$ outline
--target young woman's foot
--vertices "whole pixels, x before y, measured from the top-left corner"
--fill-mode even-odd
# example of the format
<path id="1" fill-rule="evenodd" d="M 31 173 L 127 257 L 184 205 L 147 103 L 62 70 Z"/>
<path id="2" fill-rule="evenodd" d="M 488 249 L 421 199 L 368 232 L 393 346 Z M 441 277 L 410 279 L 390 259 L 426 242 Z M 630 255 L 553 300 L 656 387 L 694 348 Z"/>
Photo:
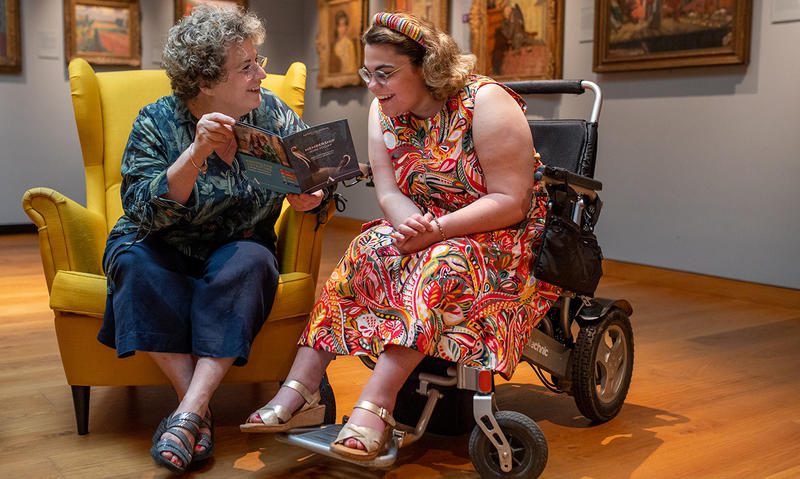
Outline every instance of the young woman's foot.
<path id="1" fill-rule="evenodd" d="M 365 427 L 379 432 L 384 430 L 387 424 L 376 414 L 367 410 L 359 408 L 355 408 L 351 413 L 348 422 L 348 424 Z M 353 438 L 349 438 L 344 441 L 343 445 L 348 448 L 354 449 L 365 450 L 365 446 L 359 441 Z"/>
<path id="2" fill-rule="evenodd" d="M 282 406 L 293 412 L 293 413 L 300 409 L 306 401 L 302 395 L 297 391 L 289 387 L 281 387 L 276 394 L 267 404 L 267 406 Z M 247 419 L 246 423 L 253 423 L 255 424 L 264 423 L 258 412 L 253 412 Z"/>
<path id="3" fill-rule="evenodd" d="M 320 395 L 318 391 L 313 393 L 301 383 L 295 380 L 286 380 L 274 398 L 267 404 L 249 416 L 245 424 L 240 425 L 240 431 L 248 433 L 271 433 L 280 432 L 295 428 L 320 425 L 324 422 L 325 406 L 320 404 Z"/>
<path id="4" fill-rule="evenodd" d="M 344 457 L 359 460 L 370 460 L 376 457 L 385 446 L 390 428 L 395 426 L 395 422 L 389 410 L 375 403 L 365 400 L 359 400 L 355 405 L 350 419 L 341 429 L 336 439 L 330 444 L 330 450 Z"/>

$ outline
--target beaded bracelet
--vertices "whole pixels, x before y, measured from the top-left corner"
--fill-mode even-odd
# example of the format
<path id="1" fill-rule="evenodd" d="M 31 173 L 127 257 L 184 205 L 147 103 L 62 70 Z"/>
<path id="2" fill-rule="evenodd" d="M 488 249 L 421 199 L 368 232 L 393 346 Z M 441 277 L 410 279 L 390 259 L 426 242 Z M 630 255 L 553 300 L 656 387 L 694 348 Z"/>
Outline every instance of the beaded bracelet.
<path id="1" fill-rule="evenodd" d="M 442 226 L 441 225 L 438 218 L 434 216 L 433 219 L 436 224 L 440 234 L 441 238 L 442 241 L 446 241 L 447 237 Z"/>

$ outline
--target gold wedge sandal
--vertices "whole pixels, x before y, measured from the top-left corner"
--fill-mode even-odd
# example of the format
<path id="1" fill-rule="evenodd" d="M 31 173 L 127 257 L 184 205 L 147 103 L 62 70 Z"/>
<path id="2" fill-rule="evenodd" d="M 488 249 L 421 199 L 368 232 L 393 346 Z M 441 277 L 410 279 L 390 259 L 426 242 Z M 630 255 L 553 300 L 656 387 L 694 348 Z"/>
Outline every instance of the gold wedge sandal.
<path id="1" fill-rule="evenodd" d="M 330 446 L 331 451 L 348 458 L 358 460 L 370 460 L 375 458 L 384 446 L 389 432 L 396 424 L 394 419 L 389 411 L 371 402 L 362 400 L 356 403 L 355 408 L 360 408 L 371 412 L 381 418 L 386 424 L 385 428 L 381 431 L 362 426 L 353 425 L 348 422 L 341 430 L 336 439 Z M 362 443 L 365 448 L 364 450 L 346 447 L 344 444 L 347 439 L 354 439 Z"/>
<path id="2" fill-rule="evenodd" d="M 294 428 L 321 425 L 324 421 L 325 405 L 319 405 L 320 397 L 319 392 L 311 393 L 307 388 L 297 381 L 293 380 L 287 380 L 281 386 L 293 389 L 302 395 L 306 402 L 302 407 L 293 414 L 287 407 L 279 405 L 266 405 L 254 412 L 260 416 L 262 422 L 247 422 L 240 425 L 240 431 L 247 433 L 269 433 L 282 432 Z"/>

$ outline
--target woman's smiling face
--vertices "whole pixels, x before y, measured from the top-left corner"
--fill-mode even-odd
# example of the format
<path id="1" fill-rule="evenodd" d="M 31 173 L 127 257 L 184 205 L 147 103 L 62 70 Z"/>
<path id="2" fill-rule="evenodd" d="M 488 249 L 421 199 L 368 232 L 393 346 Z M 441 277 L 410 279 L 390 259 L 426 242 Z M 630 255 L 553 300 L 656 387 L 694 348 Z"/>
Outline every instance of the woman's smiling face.
<path id="1" fill-rule="evenodd" d="M 226 58 L 225 67 L 227 75 L 226 79 L 205 90 L 212 98 L 215 110 L 233 117 L 238 118 L 243 115 L 258 107 L 261 101 L 260 88 L 261 81 L 266 75 L 262 68 L 256 64 L 256 50 L 251 40 L 247 39 L 240 45 L 234 45 L 229 48 Z"/>
<path id="2" fill-rule="evenodd" d="M 430 94 L 425 84 L 421 68 L 412 64 L 410 57 L 400 54 L 394 46 L 383 44 L 367 45 L 365 47 L 365 60 L 364 65 L 369 72 L 381 71 L 390 76 L 388 77 L 385 85 L 381 85 L 373 78 L 367 85 L 368 89 L 376 96 L 385 115 L 392 117 L 419 110 L 421 106 L 428 103 L 431 99 Z"/>

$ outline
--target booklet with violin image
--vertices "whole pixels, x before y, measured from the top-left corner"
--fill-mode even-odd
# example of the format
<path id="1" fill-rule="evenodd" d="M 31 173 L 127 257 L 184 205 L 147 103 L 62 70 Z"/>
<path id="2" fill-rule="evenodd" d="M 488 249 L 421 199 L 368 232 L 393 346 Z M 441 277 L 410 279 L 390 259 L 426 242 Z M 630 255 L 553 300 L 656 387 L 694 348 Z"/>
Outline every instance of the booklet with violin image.
<path id="1" fill-rule="evenodd" d="M 357 160 L 347 120 L 343 119 L 315 126 L 282 138 L 274 133 L 243 122 L 237 122 L 234 128 L 238 149 L 237 154 L 243 164 L 245 173 L 251 183 L 256 187 L 281 193 L 309 193 L 348 179 L 359 177 L 362 173 Z"/>

